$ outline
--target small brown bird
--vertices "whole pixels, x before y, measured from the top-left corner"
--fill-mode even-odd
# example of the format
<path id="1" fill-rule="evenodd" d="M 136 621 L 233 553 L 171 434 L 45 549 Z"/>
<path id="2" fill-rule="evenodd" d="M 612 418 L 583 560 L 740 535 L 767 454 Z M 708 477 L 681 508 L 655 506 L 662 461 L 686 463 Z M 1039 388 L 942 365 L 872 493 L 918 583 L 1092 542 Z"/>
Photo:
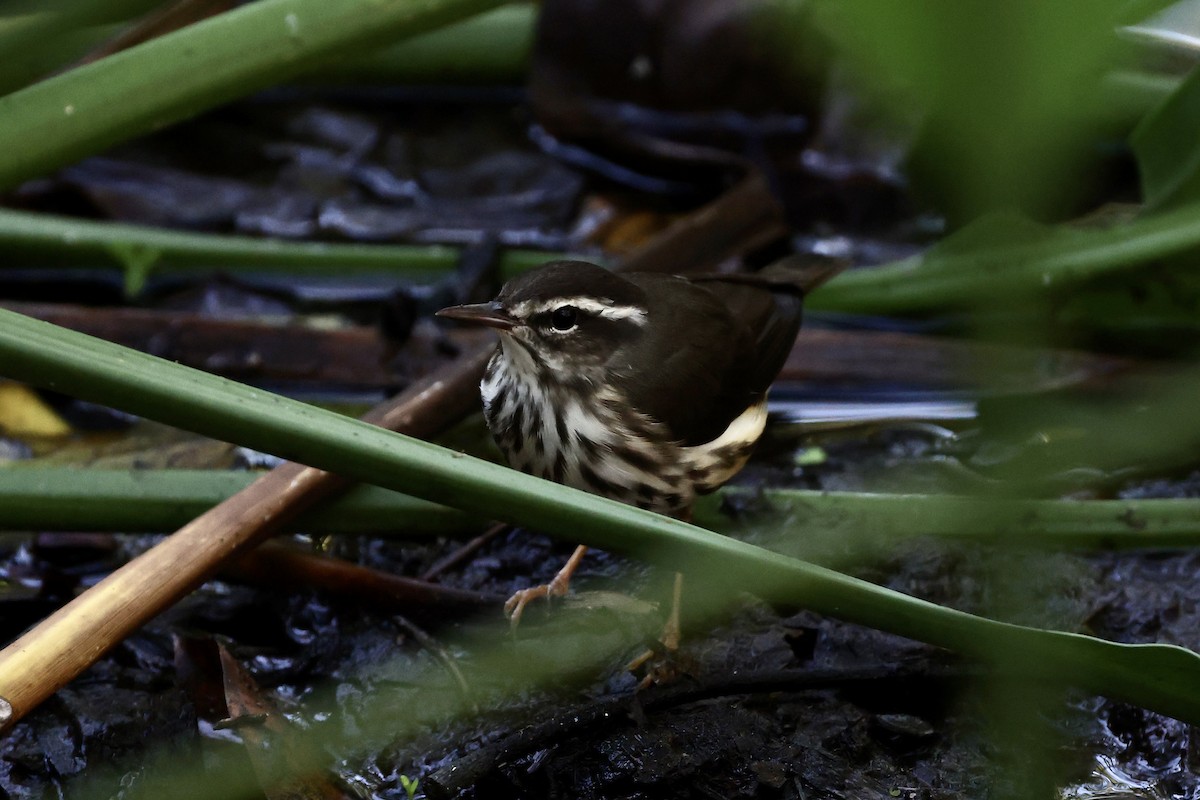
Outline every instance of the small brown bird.
<path id="1" fill-rule="evenodd" d="M 715 490 L 741 470 L 766 426 L 766 392 L 788 356 L 800 326 L 803 295 L 837 272 L 837 267 L 772 267 L 754 275 L 710 275 L 688 278 L 651 273 L 615 273 L 584 261 L 555 261 L 510 280 L 493 302 L 444 308 L 437 315 L 496 328 L 502 335 L 481 384 L 486 423 L 510 465 L 525 472 L 664 514 L 687 519 L 695 496 Z M 566 594 L 570 577 L 587 548 L 581 545 L 552 583 L 518 592 L 504 607 L 515 621 L 532 598 Z"/>

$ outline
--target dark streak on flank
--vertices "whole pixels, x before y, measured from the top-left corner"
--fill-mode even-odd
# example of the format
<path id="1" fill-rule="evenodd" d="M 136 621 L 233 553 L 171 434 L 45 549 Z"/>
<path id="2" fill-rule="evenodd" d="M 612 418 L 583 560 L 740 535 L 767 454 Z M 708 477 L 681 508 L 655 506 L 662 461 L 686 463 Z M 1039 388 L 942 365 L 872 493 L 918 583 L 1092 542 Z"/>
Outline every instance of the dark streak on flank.
<path id="1" fill-rule="evenodd" d="M 614 456 L 624 461 L 636 469 L 644 473 L 653 474 L 657 473 L 659 469 L 659 463 L 651 456 L 641 451 L 627 447 L 614 448 Z"/>
<path id="2" fill-rule="evenodd" d="M 495 394 L 489 407 L 497 412 L 508 407 L 509 395 L 509 381 L 501 380 Z"/>
<path id="3" fill-rule="evenodd" d="M 584 451 L 585 457 L 591 460 L 596 460 L 599 453 L 600 447 L 595 441 L 587 437 L 576 430 L 575 439 L 579 447 Z"/>
<path id="4" fill-rule="evenodd" d="M 564 414 L 560 410 L 556 410 L 555 417 L 557 432 L 559 438 L 560 446 L 565 447 L 570 440 L 570 434 Z"/>
<path id="5" fill-rule="evenodd" d="M 595 489 L 598 493 L 609 497 L 620 494 L 625 487 L 600 477 L 588 464 L 586 461 L 580 461 L 579 466 L 581 478 Z"/>
<path id="6" fill-rule="evenodd" d="M 524 404 L 519 402 L 514 404 L 513 412 L 510 421 L 510 429 L 513 439 L 513 454 L 519 453 L 523 445 L 524 415 Z"/>
<path id="7" fill-rule="evenodd" d="M 533 435 L 534 432 L 540 430 L 542 426 L 541 406 L 538 404 L 531 404 L 528 409 L 529 413 L 529 435 Z"/>

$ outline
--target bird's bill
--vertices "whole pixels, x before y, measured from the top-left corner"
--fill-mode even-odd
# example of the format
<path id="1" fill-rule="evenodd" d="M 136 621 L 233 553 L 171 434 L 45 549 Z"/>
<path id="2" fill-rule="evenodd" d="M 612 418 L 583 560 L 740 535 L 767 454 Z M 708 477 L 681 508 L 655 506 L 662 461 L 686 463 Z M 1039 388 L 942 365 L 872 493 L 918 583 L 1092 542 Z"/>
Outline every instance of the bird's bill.
<path id="1" fill-rule="evenodd" d="M 436 316 L 504 330 L 510 330 L 518 325 L 518 320 L 514 317 L 501 305 L 495 302 L 488 303 L 452 306 L 437 311 Z"/>

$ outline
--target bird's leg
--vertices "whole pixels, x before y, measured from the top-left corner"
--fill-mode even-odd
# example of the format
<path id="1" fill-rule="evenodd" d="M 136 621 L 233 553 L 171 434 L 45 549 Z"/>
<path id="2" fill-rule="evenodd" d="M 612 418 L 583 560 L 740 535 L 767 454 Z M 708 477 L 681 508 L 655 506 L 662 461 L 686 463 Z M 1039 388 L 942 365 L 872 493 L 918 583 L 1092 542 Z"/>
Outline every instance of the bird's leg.
<path id="1" fill-rule="evenodd" d="M 683 576 L 682 572 L 676 572 L 674 580 L 671 610 L 660 636 L 660 641 L 668 652 L 672 654 L 678 650 L 681 638 L 680 622 Z M 690 506 L 679 513 L 678 517 L 682 522 L 692 523 L 692 507 Z"/>
<path id="2" fill-rule="evenodd" d="M 683 573 L 675 572 L 671 608 L 658 640 L 661 647 L 648 649 L 626 665 L 629 672 L 636 672 L 649 665 L 647 672 L 637 688 L 645 688 L 651 684 L 668 682 L 674 677 L 675 672 L 668 662 L 678 651 L 681 639 L 680 616 L 683 582 Z"/>
<path id="3" fill-rule="evenodd" d="M 581 562 L 588 549 L 586 545 L 579 545 L 562 568 L 549 583 L 517 591 L 505 602 L 504 611 L 514 628 L 518 625 L 526 605 L 533 600 L 545 597 L 561 597 L 567 594 L 571 578 Z"/>
<path id="4" fill-rule="evenodd" d="M 627 671 L 636 672 L 649 665 L 647 673 L 639 684 L 639 688 L 644 688 L 653 683 L 667 682 L 675 673 L 666 661 L 675 655 L 679 648 L 681 640 L 681 625 L 680 621 L 683 581 L 683 573 L 675 572 L 671 608 L 658 640 L 662 650 L 650 648 L 627 664 Z M 692 518 L 692 510 L 690 506 L 677 515 L 679 520 L 690 523 Z M 657 658 L 657 663 L 651 663 Z"/>
<path id="5" fill-rule="evenodd" d="M 683 573 L 675 572 L 674 579 L 671 610 L 660 636 L 660 640 L 668 652 L 674 652 L 678 650 L 681 641 L 680 616 L 683 582 Z"/>

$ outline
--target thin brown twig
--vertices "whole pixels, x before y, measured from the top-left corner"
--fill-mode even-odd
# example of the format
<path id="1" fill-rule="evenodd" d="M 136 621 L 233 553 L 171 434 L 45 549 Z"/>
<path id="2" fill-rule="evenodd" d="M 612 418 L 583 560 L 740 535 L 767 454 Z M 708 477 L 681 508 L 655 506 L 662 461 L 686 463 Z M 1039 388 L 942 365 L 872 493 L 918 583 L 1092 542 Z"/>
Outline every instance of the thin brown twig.
<path id="1" fill-rule="evenodd" d="M 424 581 L 432 581 L 446 571 L 458 566 L 463 563 L 498 536 L 512 527 L 506 523 L 495 523 L 482 533 L 467 542 L 445 557 L 436 562 L 420 575 L 420 579 Z"/>

